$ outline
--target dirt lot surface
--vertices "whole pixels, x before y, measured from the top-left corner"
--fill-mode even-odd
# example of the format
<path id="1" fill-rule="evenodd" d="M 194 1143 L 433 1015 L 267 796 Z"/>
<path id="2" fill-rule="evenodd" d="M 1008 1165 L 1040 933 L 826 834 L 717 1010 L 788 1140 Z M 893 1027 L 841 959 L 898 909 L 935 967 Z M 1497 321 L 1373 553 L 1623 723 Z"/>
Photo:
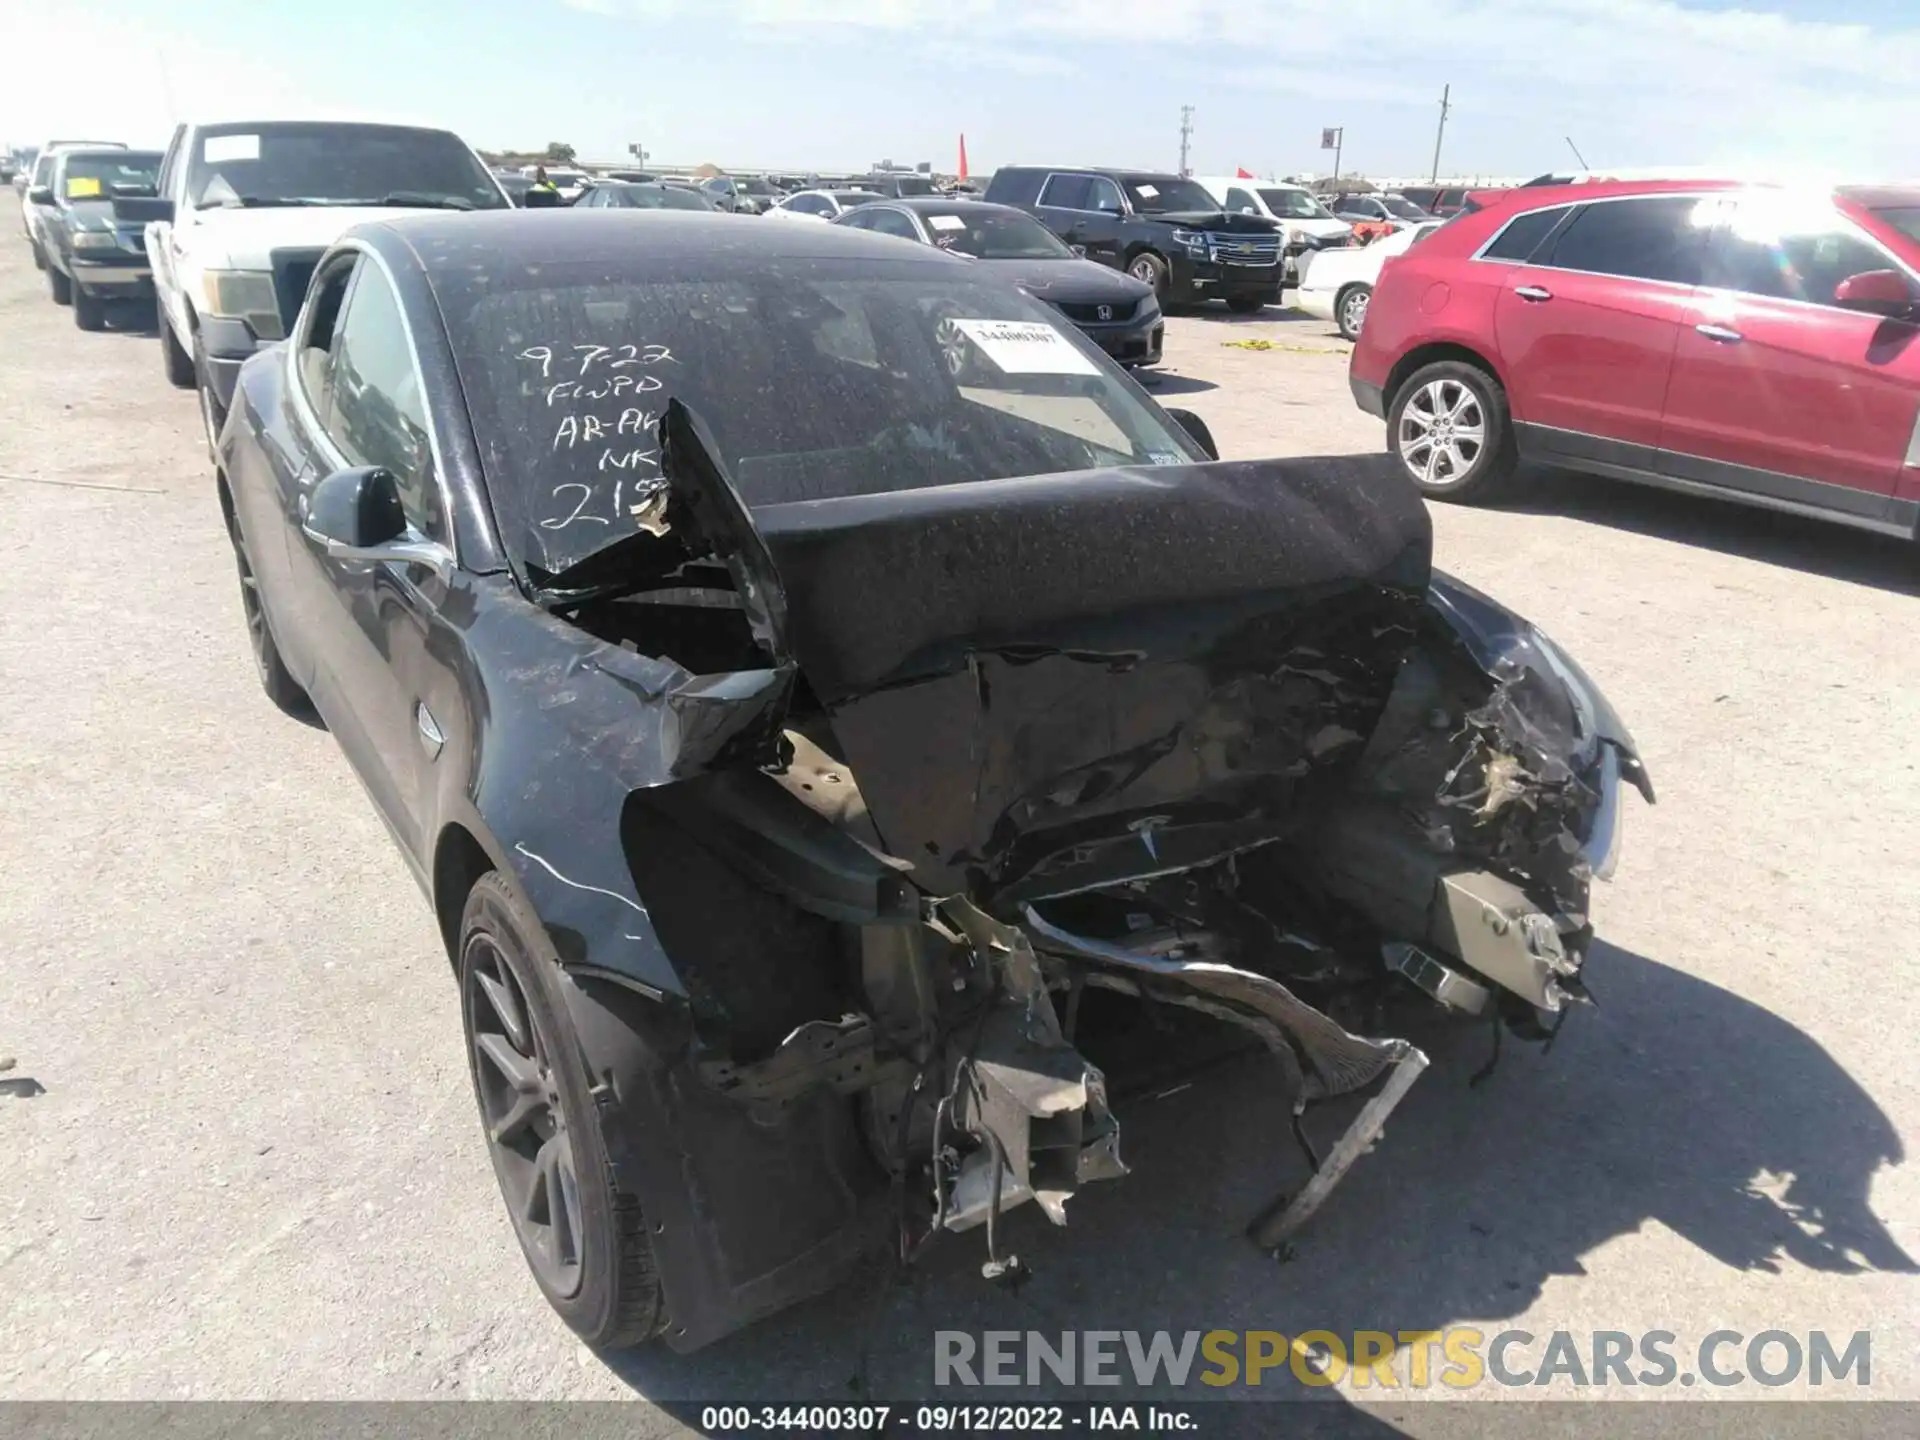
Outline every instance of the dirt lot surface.
<path id="1" fill-rule="evenodd" d="M 1581 659 L 1637 733 L 1661 796 L 1655 809 L 1629 796 L 1624 862 L 1595 905 L 1602 939 L 1587 972 L 1601 1005 L 1576 1017 L 1550 1055 L 1513 1045 L 1490 1082 L 1469 1091 L 1481 1038 L 1441 1057 L 1284 1266 L 1255 1254 L 1240 1230 L 1268 1195 L 1301 1179 L 1271 1070 L 1252 1059 L 1121 1111 L 1131 1178 L 1082 1194 L 1060 1233 L 1027 1207 L 1008 1227 L 1035 1275 L 1013 1296 L 981 1282 L 977 1236 L 941 1246 L 910 1283 L 825 1296 L 697 1356 L 588 1354 L 548 1313 L 527 1274 L 497 1197 L 467 1085 L 454 985 L 423 899 L 329 736 L 279 718 L 255 683 L 192 396 L 167 388 L 153 337 L 77 332 L 9 233 L 0 248 L 0 1054 L 17 1062 L 0 1077 L 0 1397 L 643 1397 L 633 1434 L 674 1429 L 700 1400 L 927 1395 L 936 1329 L 1374 1329 L 1673 1330 L 1686 1348 L 1712 1330 L 1874 1331 L 1872 1395 L 1920 1398 L 1920 1180 L 1904 1153 L 1920 1129 L 1920 1002 L 1908 948 L 1920 830 L 1919 557 L 1873 538 L 1574 476 L 1541 477 L 1516 509 L 1435 511 L 1439 563 L 1531 616 Z M 1318 321 L 1175 318 L 1158 395 L 1206 416 L 1228 456 L 1378 453 L 1381 427 L 1349 402 L 1343 346 Z M 1753 1387 L 1663 1394 L 1772 1396 Z"/>

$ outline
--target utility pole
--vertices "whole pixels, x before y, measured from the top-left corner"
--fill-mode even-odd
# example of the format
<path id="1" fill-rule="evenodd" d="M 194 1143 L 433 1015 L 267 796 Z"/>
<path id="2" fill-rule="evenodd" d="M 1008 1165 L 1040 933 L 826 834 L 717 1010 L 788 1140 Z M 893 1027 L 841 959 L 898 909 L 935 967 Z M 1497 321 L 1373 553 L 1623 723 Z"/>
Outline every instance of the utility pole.
<path id="1" fill-rule="evenodd" d="M 1430 183 L 1437 184 L 1442 142 L 1446 122 L 1450 108 L 1450 83 L 1443 86 L 1443 95 L 1440 105 L 1440 116 L 1436 140 Z"/>
<path id="2" fill-rule="evenodd" d="M 1583 171 L 1590 168 L 1575 145 L 1570 136 L 1565 136 L 1565 140 L 1569 147 L 1575 155 Z"/>
<path id="3" fill-rule="evenodd" d="M 1182 105 L 1181 111 L 1179 175 L 1185 177 L 1190 175 L 1189 155 L 1194 107 L 1190 105 Z"/>

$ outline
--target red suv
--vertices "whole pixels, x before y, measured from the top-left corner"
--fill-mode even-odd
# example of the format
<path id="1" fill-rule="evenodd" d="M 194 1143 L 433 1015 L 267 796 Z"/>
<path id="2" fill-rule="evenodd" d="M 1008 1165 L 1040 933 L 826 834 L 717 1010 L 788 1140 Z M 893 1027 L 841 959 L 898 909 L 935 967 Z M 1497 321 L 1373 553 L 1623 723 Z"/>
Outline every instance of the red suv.
<path id="1" fill-rule="evenodd" d="M 1355 403 L 1387 421 L 1389 448 L 1424 494 L 1436 499 L 1483 500 L 1507 487 L 1520 460 L 1579 469 L 1914 536 L 1920 517 L 1920 187 L 1844 188 L 1811 192 L 1727 182 L 1617 181 L 1526 187 L 1488 197 L 1384 265 L 1350 366 Z"/>

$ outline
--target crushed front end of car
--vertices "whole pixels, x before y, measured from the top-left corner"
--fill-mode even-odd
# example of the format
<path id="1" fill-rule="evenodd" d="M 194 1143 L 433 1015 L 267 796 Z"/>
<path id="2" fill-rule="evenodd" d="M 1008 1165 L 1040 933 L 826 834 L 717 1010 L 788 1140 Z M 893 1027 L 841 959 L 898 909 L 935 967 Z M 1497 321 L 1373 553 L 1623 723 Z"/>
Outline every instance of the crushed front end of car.
<path id="1" fill-rule="evenodd" d="M 1363 461 L 1258 461 L 1092 471 L 767 506 L 747 515 L 686 413 L 670 407 L 655 535 L 685 550 L 630 587 L 671 603 L 702 559 L 735 590 L 742 647 L 792 678 L 783 718 L 708 768 L 632 793 L 621 843 L 686 998 L 686 1053 L 654 1088 L 678 1120 L 680 1180 L 713 1193 L 685 1208 L 734 1286 L 681 1343 L 693 1344 L 819 1285 L 829 1266 L 801 1264 L 853 1210 L 855 1149 L 871 1159 L 905 1255 L 938 1233 L 983 1228 L 990 1274 L 1014 1273 L 998 1218 L 1028 1200 L 1061 1224 L 1079 1187 L 1126 1174 L 1108 1075 L 1084 1054 L 1093 995 L 1219 1020 L 1265 1047 L 1296 1118 L 1318 1101 L 1371 1092 L 1304 1184 L 1249 1222 L 1259 1245 L 1276 1247 L 1302 1225 L 1373 1139 L 1428 1061 L 1384 1022 L 1413 1006 L 1543 1040 L 1586 995 L 1590 885 L 1613 865 L 1623 779 L 1653 795 L 1630 736 L 1591 682 L 1550 640 L 1487 598 L 1431 570 L 1428 516 L 1413 491 Z M 660 654 L 667 610 L 643 605 L 619 623 L 575 613 L 606 639 Z M 718 1236 L 760 1215 L 764 1234 Z"/>

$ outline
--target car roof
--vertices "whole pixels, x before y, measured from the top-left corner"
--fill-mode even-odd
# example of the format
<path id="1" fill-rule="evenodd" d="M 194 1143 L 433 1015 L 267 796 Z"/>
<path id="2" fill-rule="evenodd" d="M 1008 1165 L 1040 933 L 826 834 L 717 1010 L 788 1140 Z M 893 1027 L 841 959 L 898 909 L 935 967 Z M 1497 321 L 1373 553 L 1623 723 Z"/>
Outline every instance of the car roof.
<path id="1" fill-rule="evenodd" d="M 1866 209 L 1877 209 L 1920 205 L 1920 181 L 1901 184 L 1853 185 L 1837 187 L 1835 193 L 1841 198 Z"/>
<path id="2" fill-rule="evenodd" d="M 382 235 L 400 243 L 430 275 L 471 271 L 476 264 L 585 265 L 600 267 L 613 280 L 669 281 L 702 273 L 710 256 L 751 264 L 855 261 L 865 265 L 883 261 L 944 267 L 968 264 L 934 247 L 904 248 L 894 239 L 841 225 L 743 224 L 739 217 L 711 211 L 579 211 L 564 209 L 541 211 L 506 209 L 471 212 L 423 212 L 367 223 L 348 232 L 382 248 Z"/>
<path id="3" fill-rule="evenodd" d="M 1533 209 L 1559 203 L 1580 203 L 1612 197 L 1676 193 L 1681 194 L 1748 188 L 1754 183 L 1723 177 L 1686 180 L 1669 173 L 1663 177 L 1644 179 L 1592 178 L 1552 184 L 1538 184 L 1494 190 L 1470 192 L 1483 208 L 1512 203 L 1524 203 Z"/>
<path id="4" fill-rule="evenodd" d="M 133 149 L 123 146 L 94 145 L 82 147 L 62 147 L 55 152 L 57 161 L 62 162 L 77 158 L 108 157 L 118 159 L 141 157 L 161 158 L 164 152 L 157 149 Z"/>
<path id="5" fill-rule="evenodd" d="M 1015 207 L 977 199 L 958 199 L 934 195 L 891 198 L 884 201 L 885 207 L 910 210 L 916 213 L 934 212 L 961 215 L 980 213 L 1012 213 L 1025 216 L 1026 212 Z"/>

